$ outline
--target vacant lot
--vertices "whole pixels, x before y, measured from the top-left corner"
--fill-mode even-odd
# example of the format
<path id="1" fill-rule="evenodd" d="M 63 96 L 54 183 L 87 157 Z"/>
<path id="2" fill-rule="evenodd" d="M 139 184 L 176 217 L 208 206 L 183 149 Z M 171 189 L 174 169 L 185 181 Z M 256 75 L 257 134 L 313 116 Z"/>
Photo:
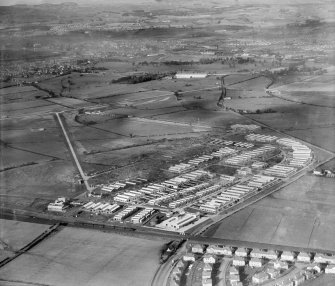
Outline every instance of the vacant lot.
<path id="1" fill-rule="evenodd" d="M 25 254 L 0 269 L 0 277 L 4 280 L 18 280 L 26 283 L 54 285 L 120 285 L 124 286 L 131 285 L 150 285 L 151 281 L 156 270 L 159 265 L 159 251 L 162 245 L 165 241 L 158 241 L 122 236 L 115 234 L 82 229 L 66 228 L 43 242 Z"/>
<path id="2" fill-rule="evenodd" d="M 335 232 L 334 228 L 332 227 L 335 223 L 335 194 L 333 190 L 333 179 L 321 178 L 313 176 L 305 176 L 281 190 L 245 209 L 229 217 L 207 232 L 208 236 L 231 239 L 293 246 L 317 248 L 331 250 L 335 250 L 335 243 L 333 239 Z"/>

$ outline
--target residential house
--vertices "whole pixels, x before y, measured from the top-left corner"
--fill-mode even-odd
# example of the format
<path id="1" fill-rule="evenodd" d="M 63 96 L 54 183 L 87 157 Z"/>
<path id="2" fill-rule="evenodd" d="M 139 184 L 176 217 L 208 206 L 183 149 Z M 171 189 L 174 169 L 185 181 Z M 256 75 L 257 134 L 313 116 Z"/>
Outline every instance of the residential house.
<path id="1" fill-rule="evenodd" d="M 246 262 L 244 258 L 242 257 L 235 257 L 233 260 L 233 265 L 236 266 L 245 266 L 246 264 Z"/>
<path id="2" fill-rule="evenodd" d="M 305 275 L 304 277 L 303 273 L 298 273 L 294 276 L 293 281 L 294 279 L 294 286 L 297 286 L 303 284 L 305 280 Z"/>
<path id="3" fill-rule="evenodd" d="M 204 255 L 203 259 L 204 263 L 214 264 L 216 261 L 215 257 L 213 255 L 207 254 L 205 255 Z"/>
<path id="4" fill-rule="evenodd" d="M 195 257 L 194 254 L 188 253 L 189 254 L 185 254 L 183 257 L 183 260 L 186 261 L 190 261 L 194 262 L 195 261 Z"/>
<path id="5" fill-rule="evenodd" d="M 313 272 L 308 270 L 307 269 L 304 273 L 306 280 L 313 279 L 315 276 Z"/>
<path id="6" fill-rule="evenodd" d="M 309 263 L 311 259 L 310 255 L 308 253 L 304 252 L 300 252 L 297 257 L 297 261 L 302 262 L 304 262 Z"/>
<path id="7" fill-rule="evenodd" d="M 199 244 L 196 244 L 192 246 L 192 252 L 194 253 L 198 253 L 203 254 L 204 252 L 204 248 L 203 246 Z"/>
<path id="8" fill-rule="evenodd" d="M 248 255 L 248 251 L 244 248 L 237 248 L 235 252 L 235 255 L 241 257 L 247 257 Z"/>
<path id="9" fill-rule="evenodd" d="M 240 276 L 238 275 L 230 275 L 229 279 L 231 283 L 235 282 L 239 282 L 240 280 Z"/>
<path id="10" fill-rule="evenodd" d="M 252 267 L 262 267 L 262 260 L 259 258 L 251 258 L 251 260 L 249 262 L 249 266 Z"/>
<path id="11" fill-rule="evenodd" d="M 233 252 L 232 254 L 232 249 L 229 247 L 223 247 L 223 254 L 227 256 L 232 256 Z"/>
<path id="12" fill-rule="evenodd" d="M 275 261 L 274 264 L 274 268 L 277 269 L 288 269 L 289 267 L 287 262 L 285 261 Z"/>
<path id="13" fill-rule="evenodd" d="M 335 265 L 327 265 L 327 267 L 325 269 L 325 273 L 328 274 L 335 274 Z"/>
<path id="14" fill-rule="evenodd" d="M 239 272 L 237 268 L 233 266 L 231 267 L 230 267 L 229 271 L 229 275 L 239 275 Z"/>
<path id="15" fill-rule="evenodd" d="M 271 279 L 273 279 L 277 277 L 280 273 L 280 271 L 273 268 L 269 268 L 268 270 L 267 268 L 267 273 L 268 273 Z"/>
<path id="16" fill-rule="evenodd" d="M 280 286 L 294 286 L 294 281 L 290 279 L 285 279 L 283 280 L 276 285 Z"/>
<path id="17" fill-rule="evenodd" d="M 224 248 L 222 247 L 217 246 L 213 245 L 209 246 L 206 250 L 206 253 L 211 254 L 220 255 L 224 255 L 225 253 Z"/>
<path id="18" fill-rule="evenodd" d="M 262 271 L 262 272 L 257 273 L 253 275 L 252 280 L 252 282 L 256 284 L 260 284 L 263 283 L 269 279 L 269 275 L 266 273 Z"/>
<path id="19" fill-rule="evenodd" d="M 283 251 L 282 255 L 281 253 L 281 257 L 280 259 L 284 261 L 288 261 L 293 262 L 295 258 L 294 255 L 294 253 L 292 252 L 287 251 Z"/>
<path id="20" fill-rule="evenodd" d="M 318 263 L 322 263 L 335 264 L 335 256 L 333 255 L 320 254 L 316 254 L 314 258 L 314 262 Z"/>
<path id="21" fill-rule="evenodd" d="M 212 286 L 213 284 L 212 279 L 203 279 L 202 281 L 202 285 L 205 286 Z"/>
<path id="22" fill-rule="evenodd" d="M 202 274 L 202 279 L 207 279 L 211 278 L 212 274 L 212 271 L 203 271 Z"/>
<path id="23" fill-rule="evenodd" d="M 205 263 L 203 269 L 205 271 L 212 271 L 212 267 L 213 267 L 211 264 L 207 263 Z"/>

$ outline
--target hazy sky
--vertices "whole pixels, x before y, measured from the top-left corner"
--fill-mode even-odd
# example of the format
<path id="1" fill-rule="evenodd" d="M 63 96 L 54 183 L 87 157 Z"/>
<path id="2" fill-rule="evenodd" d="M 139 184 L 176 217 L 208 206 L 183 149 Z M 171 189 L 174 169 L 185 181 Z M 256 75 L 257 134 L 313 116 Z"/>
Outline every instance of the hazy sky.
<path id="1" fill-rule="evenodd" d="M 137 3 L 139 4 L 145 2 L 149 2 L 156 3 L 161 1 L 164 2 L 170 2 L 177 1 L 175 2 L 184 1 L 193 1 L 191 0 L 0 0 L 0 6 L 3 5 L 27 4 L 33 4 L 31 5 L 46 3 L 56 3 L 71 2 L 75 2 L 79 4 L 91 4 L 102 3 L 106 4 L 121 3 Z M 278 0 L 219 0 L 215 2 L 225 1 L 228 2 L 236 3 L 237 1 L 242 4 L 255 2 L 259 3 L 263 2 L 267 4 L 271 3 L 278 4 L 283 4 L 288 3 L 292 4 L 297 3 L 318 3 L 322 2 L 331 3 L 331 0 L 282 0 L 278 2 Z M 204 1 L 195 0 L 198 2 L 202 2 Z"/>

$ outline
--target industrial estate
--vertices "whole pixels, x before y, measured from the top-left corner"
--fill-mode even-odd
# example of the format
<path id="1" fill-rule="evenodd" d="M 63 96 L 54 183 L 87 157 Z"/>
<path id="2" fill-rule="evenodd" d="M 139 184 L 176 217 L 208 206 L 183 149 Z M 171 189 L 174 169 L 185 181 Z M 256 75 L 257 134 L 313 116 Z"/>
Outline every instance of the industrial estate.
<path id="1" fill-rule="evenodd" d="M 329 0 L 264 1 L 260 0 L 190 1 L 127 0 L 99 1 L 77 0 L 73 2 L 25 0 L 15 5 L 9 0 L 0 9 L 0 239 L 0 286 L 38 286 L 130 286 L 335 286 L 335 131 L 334 127 L 335 83 L 334 4 Z"/>

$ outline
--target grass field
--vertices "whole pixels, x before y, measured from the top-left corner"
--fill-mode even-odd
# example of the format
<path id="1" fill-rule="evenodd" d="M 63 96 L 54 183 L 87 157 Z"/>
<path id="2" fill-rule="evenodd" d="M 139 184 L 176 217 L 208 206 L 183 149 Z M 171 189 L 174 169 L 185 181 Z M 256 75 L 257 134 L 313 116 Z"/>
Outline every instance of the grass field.
<path id="1" fill-rule="evenodd" d="M 101 286 L 106 285 L 118 285 L 122 286 L 133 285 L 151 285 L 151 280 L 159 264 L 159 251 L 165 240 L 149 240 L 138 238 L 122 236 L 115 234 L 82 229 L 67 228 L 44 241 L 34 248 L 11 263 L 0 269 L 0 276 L 2 280 L 17 281 L 21 281 L 25 283 L 49 285 L 97 285 Z"/>
<path id="2" fill-rule="evenodd" d="M 318 248 L 330 250 L 335 250 L 335 242 L 333 239 L 335 232 L 334 228 L 332 227 L 335 223 L 335 194 L 333 190 L 333 180 L 314 176 L 304 176 L 304 177 L 272 195 L 233 215 L 224 220 L 215 227 L 207 232 L 206 236 L 239 240 L 304 247 Z"/>

